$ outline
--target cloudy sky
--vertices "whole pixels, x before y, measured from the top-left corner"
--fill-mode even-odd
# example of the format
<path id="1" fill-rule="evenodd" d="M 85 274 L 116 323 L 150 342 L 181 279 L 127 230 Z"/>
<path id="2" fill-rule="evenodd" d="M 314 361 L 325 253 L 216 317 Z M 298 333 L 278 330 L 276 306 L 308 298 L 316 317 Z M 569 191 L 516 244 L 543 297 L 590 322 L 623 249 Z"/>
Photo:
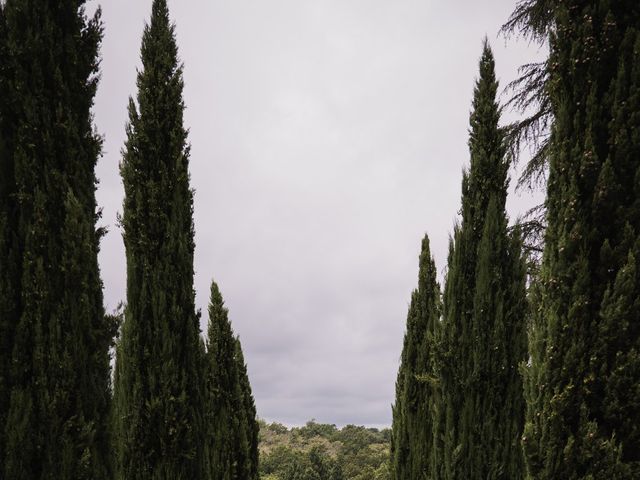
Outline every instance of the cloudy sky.
<path id="1" fill-rule="evenodd" d="M 536 47 L 497 36 L 516 0 L 318 0 L 170 0 L 185 76 L 186 123 L 190 131 L 192 184 L 195 189 L 195 283 L 198 307 L 206 312 L 209 283 L 213 277 L 221 287 L 235 331 L 241 336 L 260 417 L 293 425 L 315 418 L 323 423 L 389 425 L 409 295 L 417 281 L 417 262 L 421 237 L 428 232 L 439 271 L 444 271 L 448 239 L 459 208 L 461 173 L 468 160 L 467 143 L 468 117 L 482 39 L 486 34 L 493 45 L 502 86 L 515 77 L 519 65 L 542 55 Z M 101 3 L 106 30 L 102 50 L 102 79 L 95 106 L 95 122 L 105 138 L 105 151 L 98 167 L 98 200 L 103 209 L 103 224 L 109 227 L 100 256 L 107 308 L 111 310 L 126 296 L 124 248 L 116 220 L 122 204 L 123 189 L 117 169 L 125 136 L 127 98 L 134 93 L 142 29 L 150 12 L 151 0 L 106 0 Z M 534 202 L 527 193 L 510 195 L 509 211 L 513 219 Z"/>

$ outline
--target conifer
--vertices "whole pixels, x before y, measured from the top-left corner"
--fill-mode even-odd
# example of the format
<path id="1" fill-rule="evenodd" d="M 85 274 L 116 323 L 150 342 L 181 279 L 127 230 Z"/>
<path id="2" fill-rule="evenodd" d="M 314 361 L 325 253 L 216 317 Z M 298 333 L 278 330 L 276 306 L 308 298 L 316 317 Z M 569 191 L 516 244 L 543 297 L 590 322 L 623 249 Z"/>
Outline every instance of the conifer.
<path id="1" fill-rule="evenodd" d="M 441 382 L 443 403 L 441 416 L 442 450 L 438 452 L 438 461 L 443 467 L 442 479 L 523 479 L 523 461 L 519 441 L 523 424 L 524 403 L 518 365 L 525 359 L 526 349 L 525 316 L 525 268 L 518 234 L 508 232 L 505 208 L 508 180 L 504 131 L 499 126 L 500 108 L 496 100 L 497 84 L 493 55 L 486 40 L 480 63 L 480 74 L 475 86 L 469 144 L 471 158 L 469 171 L 464 172 L 462 186 L 462 222 L 455 229 L 450 248 L 445 289 L 441 348 L 437 363 Z"/>
<path id="2" fill-rule="evenodd" d="M 101 151 L 101 140 L 94 131 L 91 112 L 97 85 L 98 50 L 102 35 L 99 10 L 91 20 L 84 14 L 84 1 L 42 2 L 30 0 L 7 0 L 0 9 L 0 215 L 0 390 L 0 430 L 5 436 L 0 439 L 0 477 L 15 479 L 105 479 L 111 477 L 108 418 L 110 396 L 109 357 L 112 329 L 104 311 L 97 256 L 101 231 L 96 229 L 95 166 Z"/>
<path id="3" fill-rule="evenodd" d="M 434 419 L 437 413 L 435 409 L 440 398 L 438 377 L 434 362 L 436 337 L 441 313 L 441 297 L 440 288 L 437 282 L 435 264 L 431 256 L 429 240 L 427 235 L 423 238 L 419 264 L 418 288 L 413 292 L 409 309 L 400 366 L 396 386 L 396 400 L 393 410 L 393 422 L 391 444 L 391 475 L 394 480 L 409 480 L 425 478 L 435 478 L 438 465 L 434 456 L 436 445 Z"/>
<path id="4" fill-rule="evenodd" d="M 142 68 L 137 77 L 137 102 L 130 100 L 126 144 L 121 165 L 125 194 L 122 222 L 127 262 L 127 301 L 121 335 L 117 350 L 114 401 L 117 465 L 116 478 L 124 480 L 163 479 L 204 479 L 204 381 L 202 373 L 202 344 L 195 304 L 193 284 L 194 227 L 193 222 L 193 193 L 189 185 L 189 149 L 183 119 L 184 112 L 182 67 L 179 62 L 174 27 L 170 21 L 166 0 L 154 0 L 150 22 L 144 29 L 141 51 Z"/>
<path id="5" fill-rule="evenodd" d="M 236 337 L 236 345 L 235 356 L 238 374 L 238 379 L 242 401 L 238 403 L 240 412 L 239 415 L 241 425 L 245 430 L 245 436 L 247 444 L 247 449 L 238 451 L 238 456 L 236 463 L 241 466 L 238 478 L 244 480 L 257 480 L 259 476 L 259 425 L 257 419 L 257 415 L 254 398 L 252 392 L 241 344 L 239 337 Z"/>
<path id="6" fill-rule="evenodd" d="M 222 296 L 216 283 L 212 281 L 209 309 L 209 321 L 207 337 L 206 380 L 207 391 L 206 402 L 207 448 L 209 474 L 212 480 L 232 480 L 237 478 L 238 465 L 236 465 L 236 458 L 240 450 L 246 450 L 246 442 L 237 441 L 244 438 L 244 434 L 235 411 L 242 406 L 236 360 L 236 344 Z"/>
<path id="7" fill-rule="evenodd" d="M 640 152 L 640 4 L 630 1 L 555 2 L 532 0 L 520 3 L 510 23 L 544 35 L 549 43 L 546 90 L 554 119 L 549 146 L 549 177 L 546 202 L 548 222 L 536 313 L 530 329 L 530 363 L 524 368 L 527 405 L 526 423 L 523 442 L 529 476 L 536 479 L 608 478 L 631 479 L 640 478 L 640 324 L 638 320 L 638 248 L 640 229 L 640 196 L 638 159 Z"/>
<path id="8" fill-rule="evenodd" d="M 206 371 L 207 392 L 206 403 L 207 445 L 207 457 L 209 477 L 214 480 L 258 480 L 258 425 L 256 419 L 256 412 L 239 339 L 234 336 L 222 296 L 216 283 L 212 281 L 209 309 L 209 322 L 207 338 Z"/>

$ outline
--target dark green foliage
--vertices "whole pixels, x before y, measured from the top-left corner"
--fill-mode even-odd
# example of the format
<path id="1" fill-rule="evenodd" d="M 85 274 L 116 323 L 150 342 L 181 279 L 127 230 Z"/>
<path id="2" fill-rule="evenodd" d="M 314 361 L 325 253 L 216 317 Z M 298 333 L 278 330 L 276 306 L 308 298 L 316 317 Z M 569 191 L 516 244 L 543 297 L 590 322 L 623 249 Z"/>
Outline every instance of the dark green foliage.
<path id="1" fill-rule="evenodd" d="M 455 230 L 450 249 L 444 297 L 441 349 L 437 359 L 437 370 L 440 376 L 443 404 L 436 419 L 443 446 L 436 451 L 440 470 L 432 478 L 462 479 L 523 479 L 523 460 L 519 444 L 522 428 L 524 408 L 518 365 L 526 356 L 525 315 L 525 267 L 518 233 L 508 234 L 505 210 L 508 178 L 504 130 L 499 127 L 500 109 L 496 101 L 497 84 L 493 56 L 486 41 L 480 64 L 480 75 L 475 87 L 469 144 L 471 159 L 469 171 L 464 173 L 462 187 L 462 222 Z"/>
<path id="2" fill-rule="evenodd" d="M 424 236 L 419 263 L 418 288 L 413 292 L 409 310 L 400 367 L 396 384 L 396 400 L 393 410 L 393 426 L 391 444 L 391 456 L 392 478 L 399 480 L 409 480 L 425 478 L 434 478 L 438 467 L 435 455 L 437 436 L 434 423 L 440 398 L 440 387 L 434 359 L 435 355 L 437 334 L 441 312 L 441 293 L 436 278 L 437 274 L 434 262 L 431 256 L 428 237 Z"/>
<path id="3" fill-rule="evenodd" d="M 141 47 L 142 68 L 137 77 L 138 92 L 137 104 L 131 99 L 129 105 L 129 123 L 121 170 L 125 193 L 122 223 L 127 262 L 127 304 L 117 354 L 115 377 L 114 415 L 116 434 L 117 478 L 125 480 L 160 479 L 205 479 L 203 410 L 204 402 L 204 380 L 201 369 L 203 349 L 194 302 L 193 277 L 194 232 L 193 225 L 193 195 L 189 185 L 187 132 L 183 125 L 184 106 L 182 68 L 178 61 L 175 35 L 165 0 L 154 0 L 150 24 L 145 27 Z"/>
<path id="4" fill-rule="evenodd" d="M 28 0 L 8 0 L 0 10 L 0 245 L 0 418 L 3 436 L 0 440 L 0 477 L 15 479 L 103 479 L 111 477 L 108 418 L 110 392 L 109 377 L 109 349 L 114 329 L 103 311 L 102 288 L 97 260 L 101 231 L 96 231 L 95 166 L 101 151 L 101 139 L 94 133 L 91 112 L 97 84 L 98 50 L 102 35 L 99 11 L 93 19 L 86 19 L 82 1 L 45 2 Z"/>
<path id="5" fill-rule="evenodd" d="M 205 417 L 207 428 L 207 443 L 208 469 L 211 480 L 229 480 L 237 478 L 236 449 L 246 450 L 246 441 L 243 437 L 244 431 L 240 431 L 235 412 L 239 398 L 237 366 L 235 359 L 235 340 L 221 294 L 216 283 L 212 281 L 209 308 L 209 320 L 207 340 L 206 369 L 206 381 L 207 391 Z"/>
<path id="6" fill-rule="evenodd" d="M 241 402 L 238 402 L 238 407 L 239 427 L 245 430 L 244 437 L 246 440 L 246 449 L 238 449 L 237 465 L 240 465 L 238 479 L 256 480 L 258 478 L 259 462 L 259 426 L 257 420 L 257 416 L 256 409 L 242 349 L 240 340 L 237 336 L 235 343 L 236 345 L 235 356 L 238 372 L 238 380 L 241 396 Z"/>
<path id="7" fill-rule="evenodd" d="M 10 221 L 11 193 L 13 189 L 13 182 L 12 165 L 5 139 L 10 135 L 11 124 L 9 110 L 8 95 L 0 95 L 0 445 L 0 475 L 4 470 L 5 448 L 5 427 L 10 395 L 9 373 L 13 341 L 13 331 L 16 321 L 15 303 L 17 299 L 15 291 L 15 284 L 18 277 L 16 267 L 18 263 L 16 258 L 11 256 L 11 242 L 15 229 L 14 222 Z M 0 92 L 6 92 L 9 77 L 6 37 L 6 27 L 3 2 L 0 2 Z"/>
<path id="8" fill-rule="evenodd" d="M 258 478 L 258 425 L 256 419 L 256 412 L 239 339 L 234 336 L 222 296 L 216 283 L 212 281 L 209 309 L 209 320 L 206 361 L 206 375 L 207 395 L 206 399 L 207 451 L 208 472 L 211 479 L 254 480 Z"/>
<path id="9" fill-rule="evenodd" d="M 535 479 L 562 479 L 597 478 L 633 479 L 640 477 L 640 327 L 638 320 L 638 235 L 640 231 L 640 174 L 638 161 L 640 150 L 640 6 L 636 1 L 549 1 L 531 0 L 520 4 L 521 15 L 514 24 L 544 37 L 549 44 L 547 93 L 555 122 L 551 131 L 547 198 L 548 222 L 540 285 L 536 289 L 537 306 L 530 332 L 531 364 L 524 368 L 527 403 L 527 421 L 523 440 L 529 474 Z"/>

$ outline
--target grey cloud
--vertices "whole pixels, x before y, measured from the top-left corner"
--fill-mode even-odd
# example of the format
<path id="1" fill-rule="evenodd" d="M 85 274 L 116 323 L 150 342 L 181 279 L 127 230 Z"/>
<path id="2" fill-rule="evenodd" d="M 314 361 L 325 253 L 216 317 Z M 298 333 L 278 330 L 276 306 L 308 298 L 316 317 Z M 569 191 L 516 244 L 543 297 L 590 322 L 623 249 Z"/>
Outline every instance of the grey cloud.
<path id="1" fill-rule="evenodd" d="M 169 2 L 185 67 L 186 124 L 190 128 L 192 184 L 196 190 L 195 205 L 196 242 L 195 285 L 205 327 L 210 279 L 215 277 L 227 302 L 235 331 L 241 335 L 260 416 L 296 425 L 313 417 L 331 423 L 388 424 L 409 298 L 417 280 L 417 262 L 421 237 L 428 231 L 439 270 L 444 269 L 449 234 L 459 207 L 461 171 L 467 160 L 468 116 L 482 37 L 487 33 L 493 44 L 502 85 L 516 76 L 516 67 L 540 54 L 524 43 L 507 45 L 495 35 L 513 7 L 513 1 L 377 0 L 272 0 L 268 1 L 174 0 Z M 110 227 L 100 255 L 107 306 L 113 309 L 125 295 L 125 264 L 121 235 L 115 225 L 123 194 L 118 172 L 129 95 L 134 95 L 140 36 L 152 1 L 109 0 L 102 5 L 107 30 L 103 46 L 102 79 L 95 109 L 97 128 L 106 135 L 105 154 L 98 167 L 98 201 L 104 208 L 103 223 Z M 534 202 L 530 197 L 513 195 L 508 204 L 513 217 Z"/>

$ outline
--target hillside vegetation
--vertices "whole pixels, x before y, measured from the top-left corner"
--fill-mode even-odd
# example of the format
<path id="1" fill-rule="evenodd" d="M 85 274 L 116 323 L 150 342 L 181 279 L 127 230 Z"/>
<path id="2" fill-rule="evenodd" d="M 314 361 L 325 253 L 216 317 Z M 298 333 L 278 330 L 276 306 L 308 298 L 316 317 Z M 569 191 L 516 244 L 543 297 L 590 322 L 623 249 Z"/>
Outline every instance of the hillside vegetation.
<path id="1" fill-rule="evenodd" d="M 263 480 L 390 480 L 389 463 L 390 437 L 390 429 L 381 430 L 360 426 L 348 425 L 339 430 L 335 425 L 317 423 L 312 420 L 302 427 L 294 427 L 290 429 L 279 423 L 259 422 L 260 477 Z"/>

